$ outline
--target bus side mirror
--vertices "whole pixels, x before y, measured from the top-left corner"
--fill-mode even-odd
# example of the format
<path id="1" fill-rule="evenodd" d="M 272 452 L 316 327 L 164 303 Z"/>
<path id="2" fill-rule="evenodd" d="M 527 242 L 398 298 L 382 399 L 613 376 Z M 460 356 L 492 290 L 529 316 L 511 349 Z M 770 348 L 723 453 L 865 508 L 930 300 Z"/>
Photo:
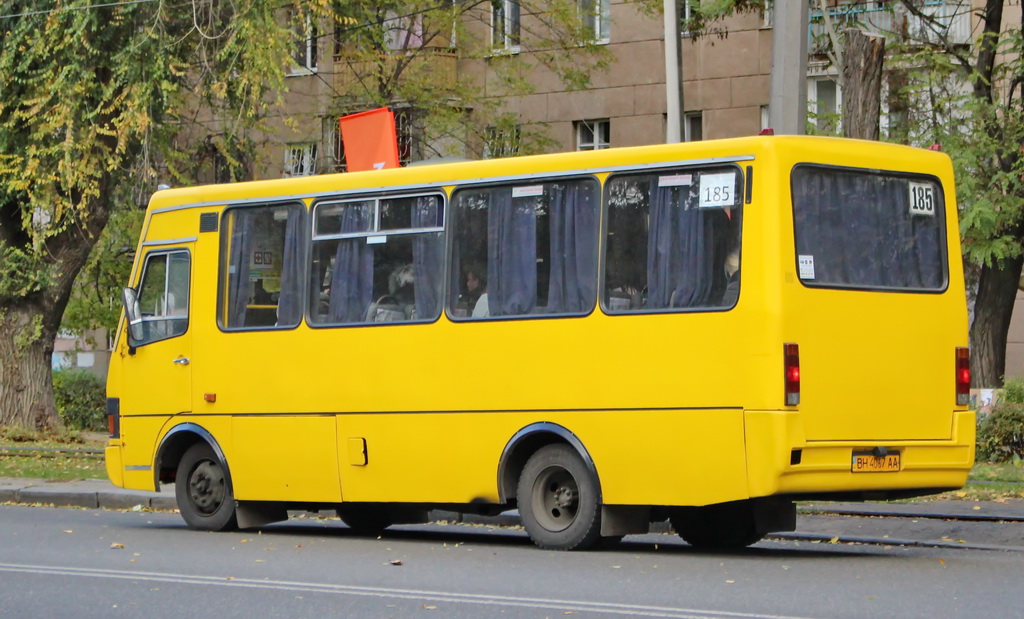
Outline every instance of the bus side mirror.
<path id="1" fill-rule="evenodd" d="M 141 341 L 144 335 L 143 330 L 141 311 L 138 299 L 138 294 L 136 290 L 130 287 L 125 287 L 122 291 L 122 299 L 128 324 L 129 344 Z"/>

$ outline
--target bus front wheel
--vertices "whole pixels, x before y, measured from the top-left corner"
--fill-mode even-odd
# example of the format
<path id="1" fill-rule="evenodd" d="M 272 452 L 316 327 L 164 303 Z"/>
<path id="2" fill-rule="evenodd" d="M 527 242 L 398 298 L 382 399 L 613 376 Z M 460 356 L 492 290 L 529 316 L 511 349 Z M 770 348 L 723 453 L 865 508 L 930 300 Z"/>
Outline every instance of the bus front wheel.
<path id="1" fill-rule="evenodd" d="M 528 459 L 520 477 L 517 493 L 517 501 L 523 525 L 532 541 L 540 548 L 555 550 L 580 550 L 592 547 L 600 540 L 600 518 L 601 510 L 599 484 L 596 478 L 573 447 L 563 444 L 553 444 L 541 448 Z"/>
<path id="2" fill-rule="evenodd" d="M 188 526 L 192 529 L 214 531 L 232 530 L 237 528 L 236 507 L 227 470 L 212 448 L 204 441 L 190 447 L 183 456 L 178 466 L 175 483 L 175 493 L 179 511 Z"/>

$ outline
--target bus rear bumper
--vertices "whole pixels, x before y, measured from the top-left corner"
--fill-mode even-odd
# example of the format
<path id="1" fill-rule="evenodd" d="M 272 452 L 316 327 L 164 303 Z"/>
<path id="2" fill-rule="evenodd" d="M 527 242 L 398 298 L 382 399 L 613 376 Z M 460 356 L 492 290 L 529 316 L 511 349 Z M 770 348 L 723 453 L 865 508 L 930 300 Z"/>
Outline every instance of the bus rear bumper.
<path id="1" fill-rule="evenodd" d="M 886 499 L 928 494 L 963 487 L 974 462 L 975 448 L 975 415 L 973 411 L 954 411 L 951 438 L 947 440 L 823 441 L 805 441 L 797 412 L 779 411 L 745 411 L 745 424 L 747 462 L 766 464 L 763 468 L 747 467 L 750 496 L 788 495 L 810 499 Z M 899 454 L 898 470 L 880 472 L 854 471 L 854 454 Z"/>

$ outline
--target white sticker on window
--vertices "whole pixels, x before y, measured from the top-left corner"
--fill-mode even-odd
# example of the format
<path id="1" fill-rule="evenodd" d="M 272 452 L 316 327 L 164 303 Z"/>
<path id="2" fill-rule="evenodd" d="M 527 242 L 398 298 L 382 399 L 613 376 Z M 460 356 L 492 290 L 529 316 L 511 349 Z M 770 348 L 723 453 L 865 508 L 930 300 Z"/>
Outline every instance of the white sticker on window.
<path id="1" fill-rule="evenodd" d="M 665 187 L 688 186 L 692 185 L 692 175 L 688 174 L 676 175 L 659 177 L 659 187 Z"/>
<path id="2" fill-rule="evenodd" d="M 735 172 L 713 174 L 701 174 L 700 179 L 700 190 L 699 207 L 706 208 L 730 206 L 734 204 L 735 195 Z"/>
<path id="3" fill-rule="evenodd" d="M 543 196 L 544 185 L 535 185 L 537 186 L 517 187 L 512 188 L 512 197 L 515 198 L 532 197 Z"/>
<path id="4" fill-rule="evenodd" d="M 915 215 L 934 216 L 936 211 L 934 191 L 934 186 L 930 183 L 909 182 L 909 211 L 911 216 Z"/>
<path id="5" fill-rule="evenodd" d="M 811 255 L 798 255 L 798 266 L 800 279 L 804 279 L 811 280 L 815 279 L 814 266 L 814 257 Z"/>
<path id="6" fill-rule="evenodd" d="M 373 236 L 367 237 L 366 242 L 368 245 L 375 244 L 385 244 L 387 241 L 387 235 L 381 235 L 379 236 Z"/>

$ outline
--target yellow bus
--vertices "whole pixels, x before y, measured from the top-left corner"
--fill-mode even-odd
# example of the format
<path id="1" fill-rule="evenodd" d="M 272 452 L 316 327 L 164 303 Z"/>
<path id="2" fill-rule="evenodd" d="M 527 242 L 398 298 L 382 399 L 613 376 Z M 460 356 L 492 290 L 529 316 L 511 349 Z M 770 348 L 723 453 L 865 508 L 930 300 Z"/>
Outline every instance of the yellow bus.
<path id="1" fill-rule="evenodd" d="M 150 491 L 173 481 L 181 514 L 190 528 L 210 530 L 252 527 L 287 518 L 287 509 L 333 509 L 352 528 L 373 532 L 394 524 L 421 522 L 431 508 L 490 515 L 517 508 L 529 537 L 543 549 L 583 549 L 666 521 L 695 546 L 744 546 L 795 526 L 795 500 L 869 500 L 916 496 L 961 487 L 973 462 L 975 419 L 968 405 L 967 319 L 951 163 L 944 153 L 880 143 L 815 137 L 758 136 L 749 138 L 547 155 L 157 191 L 149 204 L 109 373 L 107 471 L 115 485 Z"/>

